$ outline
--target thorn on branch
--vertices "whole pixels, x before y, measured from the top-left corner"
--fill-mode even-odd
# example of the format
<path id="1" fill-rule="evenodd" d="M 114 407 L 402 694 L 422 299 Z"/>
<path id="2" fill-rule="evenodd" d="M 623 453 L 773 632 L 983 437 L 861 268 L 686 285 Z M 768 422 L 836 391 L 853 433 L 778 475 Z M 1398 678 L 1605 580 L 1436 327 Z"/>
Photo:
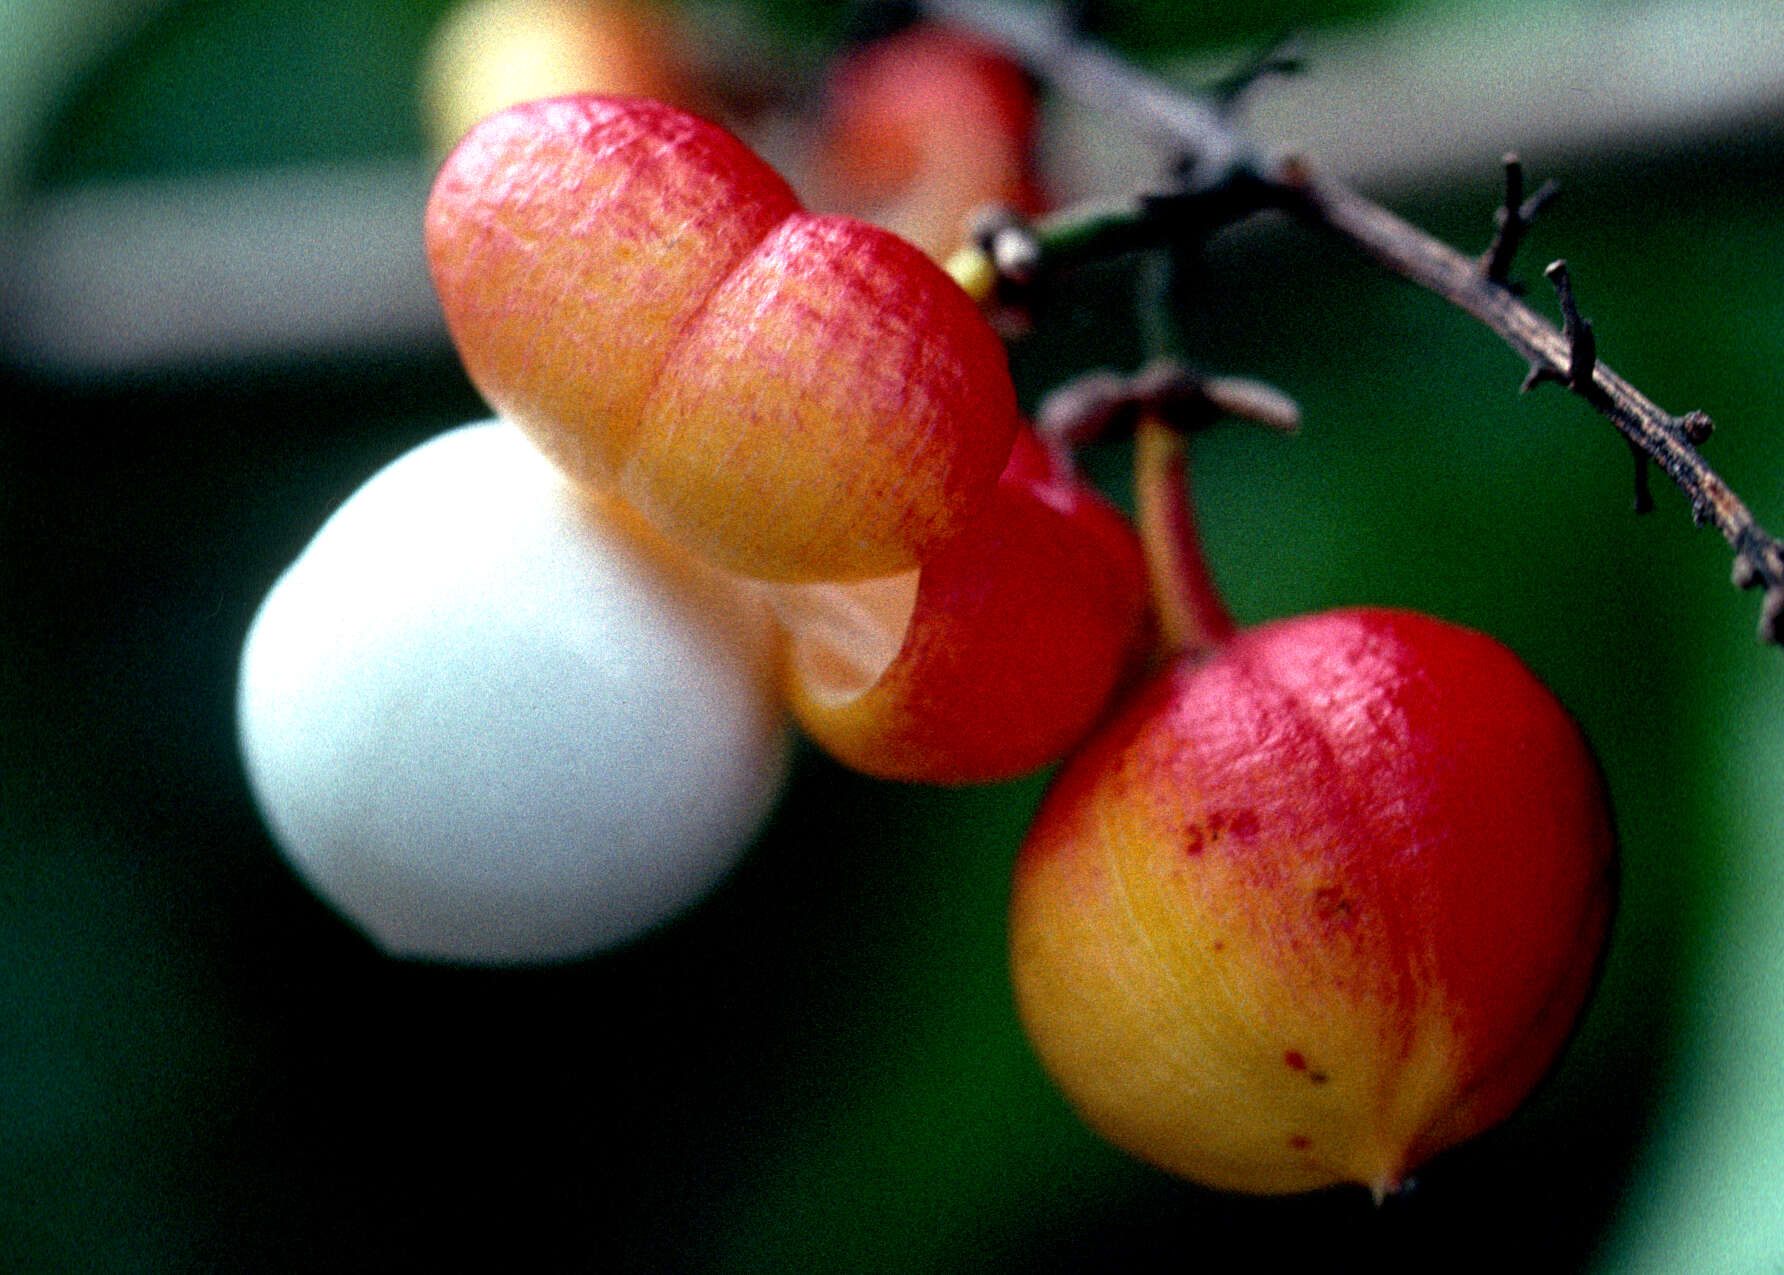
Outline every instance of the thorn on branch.
<path id="1" fill-rule="evenodd" d="M 1505 201 L 1495 214 L 1496 231 L 1492 242 L 1479 260 L 1479 268 L 1486 279 L 1520 292 L 1520 288 L 1510 282 L 1509 276 L 1512 263 L 1525 236 L 1539 214 L 1560 193 L 1559 183 L 1551 179 L 1543 183 L 1535 193 L 1526 198 L 1524 173 L 1520 156 L 1508 152 L 1503 159 L 1505 174 Z"/>
<path id="2" fill-rule="evenodd" d="M 1545 363 L 1535 362 L 1530 367 L 1520 387 L 1520 392 L 1527 392 L 1537 386 L 1546 383 L 1566 384 L 1566 377 Z"/>
<path id="3" fill-rule="evenodd" d="M 1650 479 L 1650 458 L 1638 442 L 1632 439 L 1626 440 L 1633 462 L 1634 491 L 1633 510 L 1638 515 L 1652 512 L 1655 506 Z"/>
<path id="4" fill-rule="evenodd" d="M 1053 89 L 1107 112 L 1125 115 L 1136 135 L 1163 142 L 1173 153 L 1201 160 L 1167 195 L 1091 217 L 1053 216 L 1042 224 L 1042 276 L 1057 259 L 1082 264 L 1142 248 L 1179 247 L 1239 218 L 1266 209 L 1282 210 L 1330 231 L 1368 256 L 1473 317 L 1532 363 L 1525 387 L 1551 380 L 1570 387 L 1642 449 L 1690 500 L 1694 517 L 1715 527 L 1737 554 L 1736 583 L 1766 590 L 1760 625 L 1761 638 L 1784 647 L 1784 541 L 1770 535 L 1695 450 L 1710 435 L 1711 421 L 1701 411 L 1674 417 L 1597 361 L 1593 332 L 1580 316 L 1563 262 L 1546 271 L 1559 294 L 1565 325 L 1558 335 L 1505 284 L 1519 238 L 1557 189 L 1552 182 L 1526 197 L 1521 166 L 1507 159 L 1507 195 L 1499 233 L 1483 258 L 1471 259 L 1342 184 L 1319 176 L 1303 157 L 1289 156 L 1267 163 L 1207 101 L 1183 95 L 1092 47 L 1055 22 L 1014 23 L 989 16 L 1006 8 L 963 0 L 923 0 L 930 9 L 1007 46 Z"/>
<path id="5" fill-rule="evenodd" d="M 1230 115 L 1244 96 L 1259 83 L 1271 77 L 1296 75 L 1305 70 L 1305 58 L 1291 50 L 1295 39 L 1291 31 L 1283 31 L 1264 45 L 1252 59 L 1229 75 L 1210 86 L 1206 93 L 1214 106 L 1224 115 Z"/>
<path id="6" fill-rule="evenodd" d="M 1591 324 L 1581 317 L 1565 260 L 1555 260 L 1543 271 L 1555 287 L 1563 312 L 1562 336 L 1569 346 L 1569 366 L 1556 377 L 1574 391 L 1590 399 L 1598 398 L 1593 378 L 1596 367 L 1596 341 Z"/>
<path id="7" fill-rule="evenodd" d="M 1784 572 L 1779 569 L 1784 566 L 1776 541 L 1758 544 L 1750 544 L 1735 555 L 1732 576 L 1734 585 L 1741 590 L 1749 590 L 1763 586 L 1765 590 L 1758 625 L 1759 638 L 1763 641 L 1784 645 Z"/>

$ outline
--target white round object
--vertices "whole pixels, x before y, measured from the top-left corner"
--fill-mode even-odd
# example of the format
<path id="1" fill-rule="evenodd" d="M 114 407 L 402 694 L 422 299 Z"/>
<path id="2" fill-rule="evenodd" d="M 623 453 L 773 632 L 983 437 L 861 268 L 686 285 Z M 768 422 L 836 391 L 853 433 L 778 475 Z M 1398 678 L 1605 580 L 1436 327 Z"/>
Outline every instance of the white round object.
<path id="1" fill-rule="evenodd" d="M 260 810 L 294 867 L 326 899 L 394 955 L 484 963 L 564 960 L 630 939 L 704 896 L 750 843 L 783 784 L 789 736 L 776 687 L 777 633 L 762 603 L 726 577 L 666 548 L 628 513 L 580 496 L 510 424 L 492 422 L 451 430 L 404 455 L 366 482 L 327 522 L 264 600 L 245 640 L 237 699 L 241 749 Z"/>

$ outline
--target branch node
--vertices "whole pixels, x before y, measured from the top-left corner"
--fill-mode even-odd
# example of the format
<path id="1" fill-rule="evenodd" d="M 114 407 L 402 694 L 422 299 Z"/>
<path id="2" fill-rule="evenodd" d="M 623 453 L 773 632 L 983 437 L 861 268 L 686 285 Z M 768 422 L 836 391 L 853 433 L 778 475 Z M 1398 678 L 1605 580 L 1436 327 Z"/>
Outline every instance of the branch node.
<path id="1" fill-rule="evenodd" d="M 1285 393 L 1259 381 L 1231 377 L 1201 377 L 1170 359 L 1152 361 L 1130 376 L 1106 370 L 1082 374 L 1047 394 L 1035 414 L 1035 430 L 1051 443 L 1072 448 L 1103 438 L 1131 433 L 1144 415 L 1180 433 L 1194 433 L 1227 418 L 1251 421 L 1287 434 L 1298 431 L 1300 409 Z"/>
<path id="2" fill-rule="evenodd" d="M 1040 242 L 1033 228 L 1025 218 L 1007 206 L 992 203 L 973 213 L 968 236 L 990 259 L 1000 282 L 1019 287 L 1032 283 L 1038 271 L 1041 254 Z"/>
<path id="3" fill-rule="evenodd" d="M 1314 167 L 1311 157 L 1304 151 L 1291 149 L 1284 151 L 1275 157 L 1270 169 L 1270 179 L 1273 185 L 1285 192 L 1304 197 L 1313 189 L 1315 178 Z"/>
<path id="4" fill-rule="evenodd" d="M 1176 191 L 1184 206 L 1141 205 L 1109 233 L 1087 233 L 1074 240 L 1044 231 L 1043 272 L 1063 241 L 1075 263 L 1144 247 L 1172 247 L 1260 210 L 1276 209 L 1323 227 L 1383 265 L 1451 303 L 1495 333 L 1531 364 L 1525 387 L 1553 380 L 1569 386 L 1643 450 L 1686 496 L 1696 521 L 1713 523 L 1737 554 L 1735 582 L 1766 591 L 1759 627 L 1762 639 L 1784 646 L 1784 542 L 1766 532 L 1695 450 L 1711 433 L 1710 419 L 1699 411 L 1673 417 L 1597 361 L 1594 336 L 1580 314 L 1562 261 L 1546 271 L 1560 298 L 1565 324 L 1558 334 L 1516 296 L 1508 277 L 1518 234 L 1557 193 L 1553 182 L 1526 196 L 1521 164 L 1507 156 L 1507 191 L 1498 236 L 1483 258 L 1472 260 L 1337 181 L 1327 180 L 1305 156 L 1291 153 L 1263 163 L 1217 106 L 1185 96 L 1092 47 L 1055 21 L 1008 22 L 986 16 L 1007 6 L 974 4 L 969 0 L 924 0 L 931 9 L 1008 48 L 1053 87 L 1095 107 L 1128 115 L 1134 133 L 1163 141 L 1179 155 L 1203 157 L 1201 180 Z M 1131 409 L 1104 406 L 1088 412 L 1091 418 L 1130 417 Z M 1095 0 L 1075 0 L 1086 13 Z"/>
<path id="5" fill-rule="evenodd" d="M 1110 435 L 1131 433 L 1137 421 L 1137 410 L 1128 378 L 1114 371 L 1104 370 L 1083 374 L 1055 388 L 1044 397 L 1035 414 L 1034 422 L 1037 433 L 1051 443 L 1071 449 Z"/>
<path id="6" fill-rule="evenodd" d="M 966 245 L 946 261 L 947 272 L 965 289 L 1004 338 L 1014 339 L 1026 333 L 1031 323 L 1030 309 L 1040 289 L 1044 250 L 1039 234 L 1028 220 L 1008 206 L 992 203 L 977 208 L 966 223 Z"/>
<path id="7" fill-rule="evenodd" d="M 1714 427 L 1712 419 L 1701 410 L 1694 410 L 1687 413 L 1680 421 L 1680 428 L 1686 440 L 1694 446 L 1701 447 L 1711 437 Z"/>
<path id="8" fill-rule="evenodd" d="M 1130 380 L 1130 394 L 1140 413 L 1153 417 L 1177 432 L 1190 433 L 1208 428 L 1220 417 L 1221 409 L 1208 394 L 1208 383 L 1172 359 L 1157 359 L 1143 366 Z"/>

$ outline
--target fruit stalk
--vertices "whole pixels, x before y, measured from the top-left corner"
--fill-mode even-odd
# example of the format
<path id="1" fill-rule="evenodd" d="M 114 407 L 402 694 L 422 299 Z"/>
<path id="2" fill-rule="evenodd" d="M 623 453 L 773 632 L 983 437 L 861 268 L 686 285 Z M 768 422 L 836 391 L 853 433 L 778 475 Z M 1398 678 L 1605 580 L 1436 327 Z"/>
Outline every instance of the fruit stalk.
<path id="1" fill-rule="evenodd" d="M 1190 494 L 1185 436 L 1153 411 L 1143 412 L 1136 431 L 1134 469 L 1136 519 L 1143 549 L 1161 644 L 1169 656 L 1188 657 L 1206 654 L 1230 640 L 1236 628 L 1215 587 L 1203 552 Z"/>

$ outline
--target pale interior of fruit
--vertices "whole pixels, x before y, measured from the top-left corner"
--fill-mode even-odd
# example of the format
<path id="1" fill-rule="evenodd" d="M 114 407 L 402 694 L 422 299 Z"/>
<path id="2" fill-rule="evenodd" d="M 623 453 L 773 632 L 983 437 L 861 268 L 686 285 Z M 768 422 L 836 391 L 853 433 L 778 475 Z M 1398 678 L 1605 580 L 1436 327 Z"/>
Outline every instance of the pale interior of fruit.
<path id="1" fill-rule="evenodd" d="M 860 696 L 883 676 L 901 649 L 915 609 L 919 571 L 861 581 L 763 585 L 768 603 L 789 636 L 791 671 L 806 694 L 823 707 L 838 707 Z"/>

